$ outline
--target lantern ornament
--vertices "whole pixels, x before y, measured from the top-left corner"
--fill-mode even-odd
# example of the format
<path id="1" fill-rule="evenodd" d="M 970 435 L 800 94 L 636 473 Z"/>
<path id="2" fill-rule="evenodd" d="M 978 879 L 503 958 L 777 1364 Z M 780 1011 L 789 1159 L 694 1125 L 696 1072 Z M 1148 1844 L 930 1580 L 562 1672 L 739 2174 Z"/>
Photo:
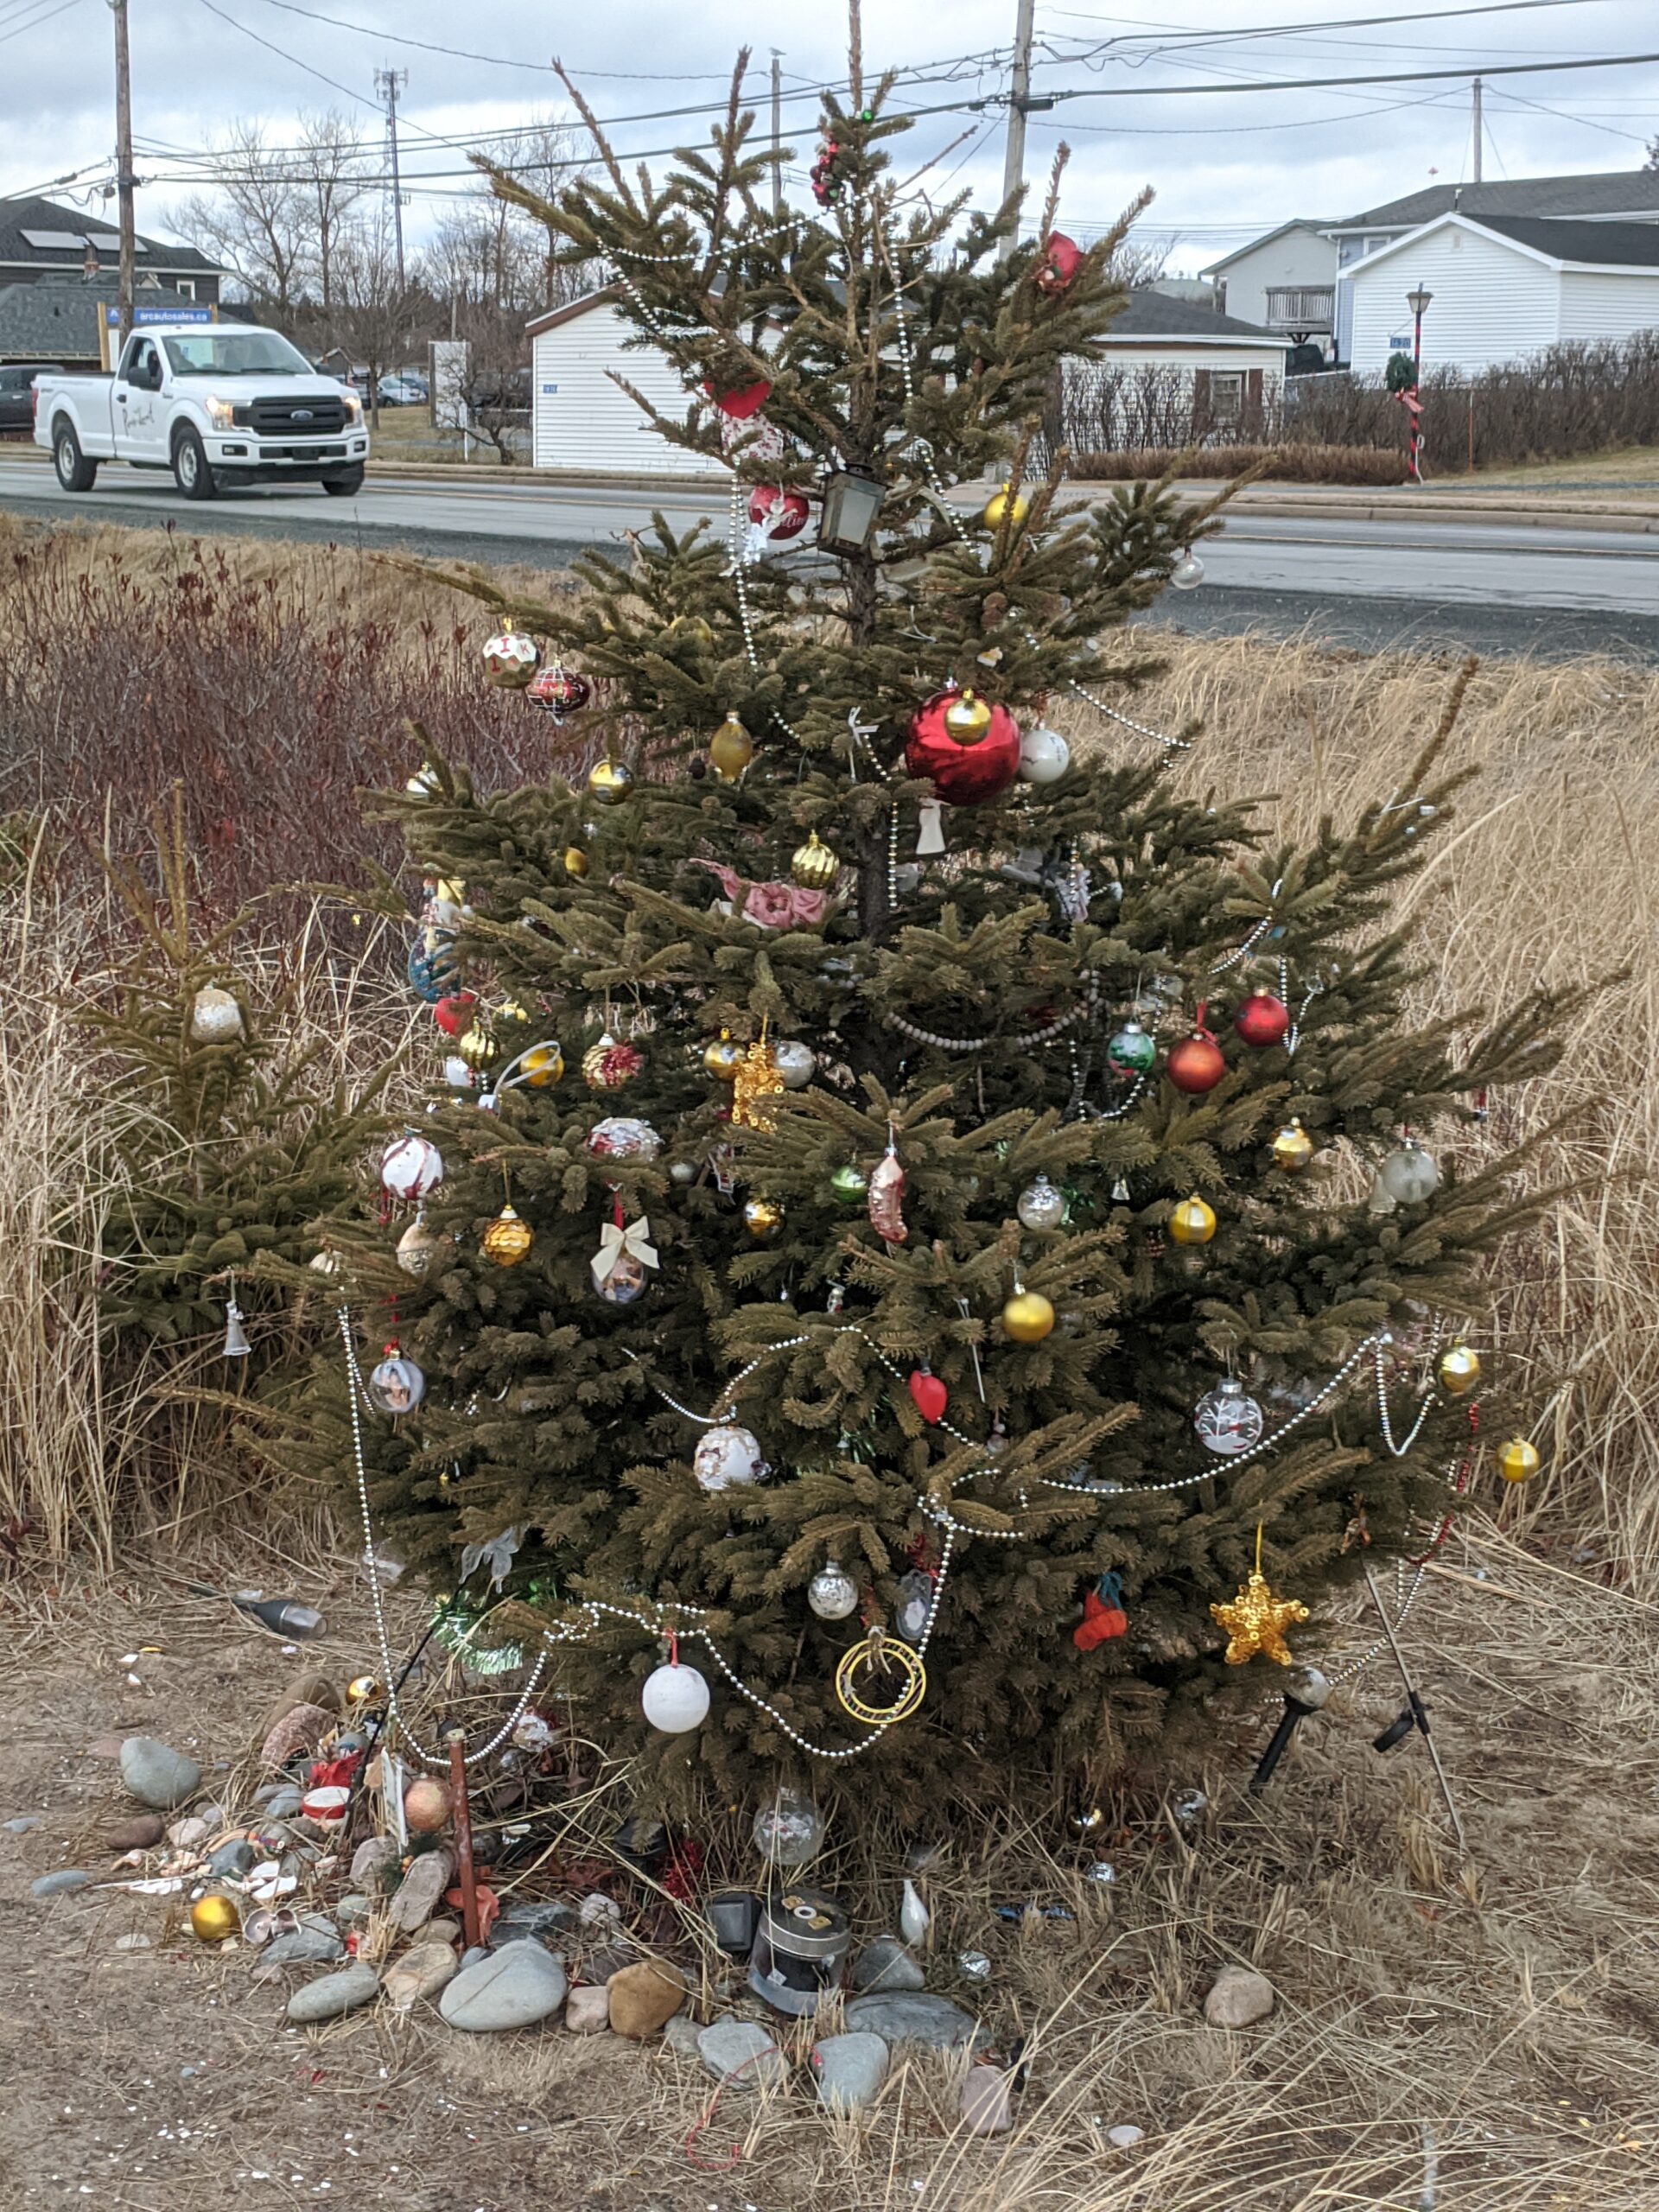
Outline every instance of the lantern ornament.
<path id="1" fill-rule="evenodd" d="M 822 482 L 818 543 L 830 552 L 855 552 L 865 550 L 873 537 L 884 494 L 882 481 L 867 472 L 849 468 L 830 470 Z"/>

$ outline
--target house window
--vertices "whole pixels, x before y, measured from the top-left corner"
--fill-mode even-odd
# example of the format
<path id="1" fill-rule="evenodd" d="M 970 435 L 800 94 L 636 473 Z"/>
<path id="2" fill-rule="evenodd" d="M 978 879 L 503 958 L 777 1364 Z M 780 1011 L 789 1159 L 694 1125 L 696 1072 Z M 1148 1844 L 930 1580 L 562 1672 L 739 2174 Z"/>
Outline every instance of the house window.
<path id="1" fill-rule="evenodd" d="M 181 296 L 194 301 L 196 296 L 196 287 L 194 279 L 175 278 L 173 287 Z"/>
<path id="2" fill-rule="evenodd" d="M 1216 425 L 1236 423 L 1244 411 L 1245 375 L 1243 371 L 1216 371 L 1211 372 L 1209 382 L 1210 412 Z"/>

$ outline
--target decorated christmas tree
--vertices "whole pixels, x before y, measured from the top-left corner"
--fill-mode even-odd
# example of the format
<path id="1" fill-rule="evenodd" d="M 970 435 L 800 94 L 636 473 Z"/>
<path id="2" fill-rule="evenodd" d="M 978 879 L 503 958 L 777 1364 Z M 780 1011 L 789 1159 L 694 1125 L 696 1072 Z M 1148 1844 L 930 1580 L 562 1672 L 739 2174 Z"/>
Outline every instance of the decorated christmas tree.
<path id="1" fill-rule="evenodd" d="M 1325 1616 L 1367 1565 L 1422 1554 L 1468 1474 L 1473 1329 L 1486 1257 L 1519 1217 L 1508 1168 L 1458 1147 L 1484 1091 L 1547 1067 L 1546 1007 L 1424 1024 L 1413 1010 L 1432 944 L 1389 921 L 1395 893 L 1446 825 L 1454 785 L 1428 736 L 1417 778 L 1302 852 L 1270 849 L 1251 809 L 1177 796 L 1165 764 L 1181 744 L 1124 715 L 1147 665 L 1122 635 L 1215 522 L 1159 484 L 1074 504 L 1058 451 L 1034 466 L 1046 393 L 1119 307 L 1109 240 L 1080 252 L 1046 207 L 1033 242 L 907 180 L 891 153 L 906 126 L 861 86 L 855 53 L 850 105 L 827 111 L 811 207 L 772 211 L 770 162 L 736 101 L 711 154 L 683 154 L 661 183 L 601 168 L 537 211 L 569 257 L 610 270 L 620 311 L 683 373 L 689 405 L 658 431 L 733 473 L 729 531 L 654 529 L 577 565 L 582 590 L 552 607 L 504 597 L 481 573 L 451 579 L 495 611 L 486 674 L 550 710 L 561 772 L 491 793 L 429 754 L 394 810 L 430 889 L 410 977 L 435 1007 L 446 1080 L 386 1148 L 383 1217 L 340 1223 L 349 1344 L 314 1393 L 310 1447 L 339 1472 L 362 1471 L 371 1535 L 528 1653 L 543 1648 L 591 1737 L 641 1756 L 648 1793 L 863 1774 L 912 1814 L 989 1764 L 1035 1761 L 1097 1779 L 1217 1688 L 1327 1649 Z M 1049 702 L 1077 702 L 1093 729 L 1075 752 L 1044 718 Z"/>

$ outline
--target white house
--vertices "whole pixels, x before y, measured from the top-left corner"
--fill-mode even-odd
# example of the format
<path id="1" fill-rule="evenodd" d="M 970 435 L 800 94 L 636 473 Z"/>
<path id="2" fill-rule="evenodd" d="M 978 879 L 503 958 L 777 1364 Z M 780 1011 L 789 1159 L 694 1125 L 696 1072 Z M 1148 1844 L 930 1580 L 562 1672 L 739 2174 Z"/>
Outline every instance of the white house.
<path id="1" fill-rule="evenodd" d="M 1090 349 L 1096 363 L 1121 370 L 1164 372 L 1156 378 L 1161 394 L 1179 391 L 1189 419 L 1169 430 L 1173 439 L 1224 430 L 1230 423 L 1259 416 L 1262 404 L 1282 379 L 1290 339 L 1204 306 L 1144 288 L 1131 291 L 1127 304 Z M 1089 362 L 1078 362 L 1071 372 L 1085 387 L 1091 372 Z M 1164 437 L 1154 435 L 1131 442 L 1161 443 Z M 1160 400 L 1159 411 L 1167 413 L 1167 403 Z M 1103 435 L 1102 443 L 1120 442 Z"/>
<path id="2" fill-rule="evenodd" d="M 1201 273 L 1213 286 L 1216 306 L 1227 314 L 1259 327 L 1306 339 L 1326 338 L 1332 332 L 1337 253 L 1325 224 L 1312 219 L 1294 219 L 1210 265 Z"/>
<path id="3" fill-rule="evenodd" d="M 619 388 L 611 372 L 624 378 L 666 416 L 682 420 L 690 404 L 682 378 L 665 355 L 651 347 L 626 351 L 624 340 L 634 334 L 615 305 L 616 294 L 606 289 L 533 319 L 526 327 L 531 341 L 532 461 L 537 468 L 626 474 L 709 474 L 709 461 L 661 438 L 633 398 Z"/>
<path id="4" fill-rule="evenodd" d="M 1471 372 L 1525 357 L 1562 340 L 1618 340 L 1659 325 L 1659 223 L 1472 216 L 1462 212 L 1442 216 L 1379 246 L 1345 270 L 1343 282 L 1351 296 L 1351 366 L 1359 374 L 1380 374 L 1392 352 L 1411 349 L 1412 321 L 1406 295 L 1420 288 L 1433 295 L 1423 324 L 1423 360 Z"/>

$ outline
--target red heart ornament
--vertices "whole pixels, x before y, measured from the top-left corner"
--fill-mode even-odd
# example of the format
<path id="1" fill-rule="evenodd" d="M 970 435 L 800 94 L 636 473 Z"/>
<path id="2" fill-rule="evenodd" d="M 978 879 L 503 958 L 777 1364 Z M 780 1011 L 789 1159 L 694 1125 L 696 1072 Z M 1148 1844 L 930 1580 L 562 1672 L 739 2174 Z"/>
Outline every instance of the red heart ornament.
<path id="1" fill-rule="evenodd" d="M 944 1415 L 948 1402 L 947 1389 L 939 1379 L 925 1370 L 912 1371 L 907 1382 L 909 1393 L 925 1421 L 931 1424 L 937 1423 Z"/>
<path id="2" fill-rule="evenodd" d="M 703 389 L 713 397 L 717 409 L 729 418 L 741 421 L 753 417 L 765 404 L 773 388 L 770 381 L 758 380 L 750 385 L 728 391 L 715 393 L 711 385 L 705 384 Z"/>

